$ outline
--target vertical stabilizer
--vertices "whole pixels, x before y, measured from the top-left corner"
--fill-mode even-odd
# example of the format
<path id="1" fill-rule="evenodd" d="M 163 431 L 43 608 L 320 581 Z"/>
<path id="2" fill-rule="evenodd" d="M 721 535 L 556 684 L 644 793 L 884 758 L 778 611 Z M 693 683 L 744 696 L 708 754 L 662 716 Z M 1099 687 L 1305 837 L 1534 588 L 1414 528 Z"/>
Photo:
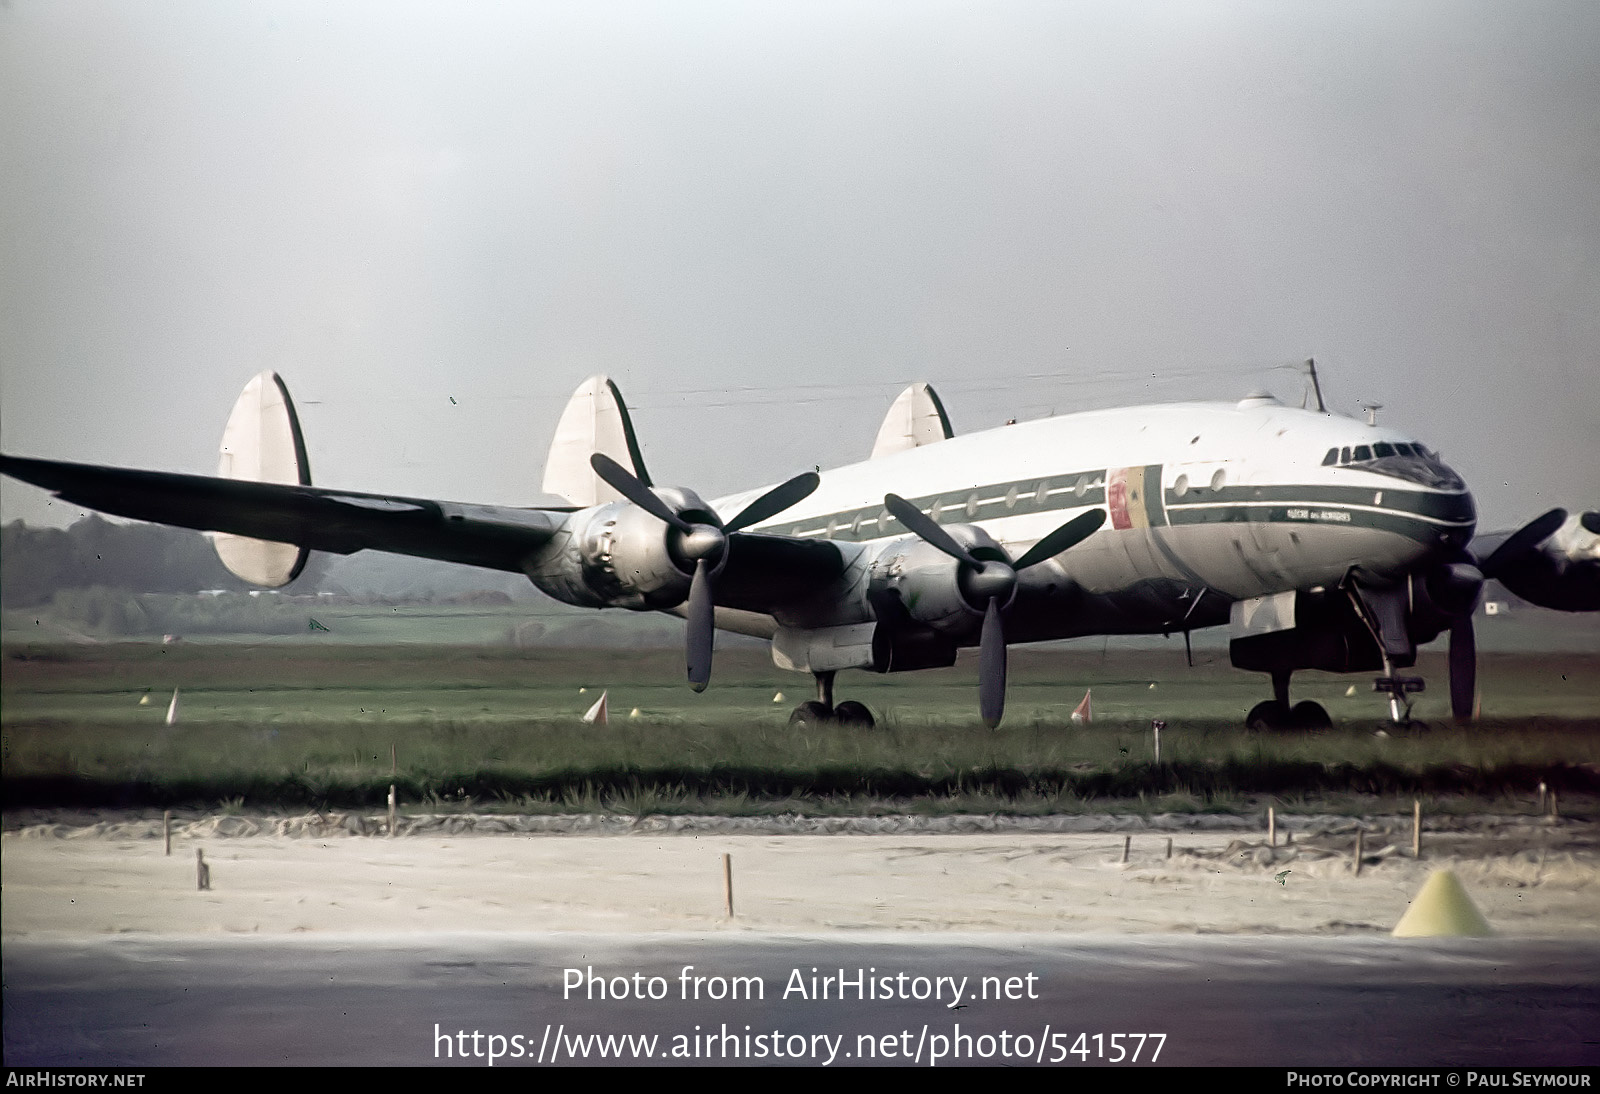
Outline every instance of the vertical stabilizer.
<path id="1" fill-rule="evenodd" d="M 586 379 L 574 392 L 559 421 L 546 461 L 542 490 L 561 497 L 580 509 L 622 499 L 622 495 L 594 474 L 589 458 L 596 453 L 604 454 L 632 471 L 641 482 L 650 485 L 628 413 L 616 384 L 602 374 Z"/>
<path id="2" fill-rule="evenodd" d="M 219 476 L 228 479 L 297 485 L 310 485 L 309 465 L 298 419 L 285 384 L 275 372 L 265 371 L 251 379 L 239 397 L 225 427 L 220 449 Z M 284 586 L 302 571 L 309 552 L 304 548 L 225 533 L 210 533 L 221 562 L 242 580 L 268 587 Z"/>
<path id="3" fill-rule="evenodd" d="M 919 382 L 904 389 L 893 403 L 879 430 L 870 458 L 876 458 L 950 438 L 953 433 L 941 401 L 930 385 Z"/>

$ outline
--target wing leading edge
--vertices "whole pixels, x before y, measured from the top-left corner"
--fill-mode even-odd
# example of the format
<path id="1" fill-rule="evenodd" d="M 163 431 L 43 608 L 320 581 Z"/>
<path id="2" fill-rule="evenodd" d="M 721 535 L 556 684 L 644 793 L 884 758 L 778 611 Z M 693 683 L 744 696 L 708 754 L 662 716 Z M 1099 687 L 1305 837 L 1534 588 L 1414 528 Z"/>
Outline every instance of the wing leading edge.
<path id="1" fill-rule="evenodd" d="M 369 549 L 520 573 L 528 556 L 543 547 L 560 529 L 569 510 L 470 505 L 308 486 L 255 482 L 0 455 L 0 472 L 47 489 L 65 501 L 113 515 L 206 531 L 222 532 L 340 554 Z"/>

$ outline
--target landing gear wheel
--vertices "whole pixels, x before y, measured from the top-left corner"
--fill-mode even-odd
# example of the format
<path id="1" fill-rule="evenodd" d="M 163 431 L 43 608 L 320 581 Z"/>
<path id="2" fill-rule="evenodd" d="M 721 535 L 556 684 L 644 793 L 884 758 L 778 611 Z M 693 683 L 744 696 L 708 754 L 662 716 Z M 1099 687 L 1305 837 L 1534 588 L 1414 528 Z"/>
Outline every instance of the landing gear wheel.
<path id="1" fill-rule="evenodd" d="M 1269 700 L 1259 703 L 1250 710 L 1246 717 L 1246 727 L 1251 730 L 1260 731 L 1276 730 L 1286 728 L 1289 722 L 1290 712 L 1286 704 L 1276 700 Z"/>
<path id="2" fill-rule="evenodd" d="M 854 701 L 845 701 L 837 706 L 833 713 L 833 717 L 840 725 L 855 728 L 870 729 L 875 726 L 875 721 L 870 711 L 861 703 Z"/>
<path id="3" fill-rule="evenodd" d="M 1302 701 L 1294 706 L 1289 716 L 1291 726 L 1298 729 L 1317 730 L 1332 729 L 1332 721 L 1324 707 L 1314 701 Z"/>
<path id="4" fill-rule="evenodd" d="M 833 712 L 829 707 L 818 701 L 808 701 L 797 707 L 790 716 L 789 726 L 811 727 L 825 725 L 833 720 Z"/>

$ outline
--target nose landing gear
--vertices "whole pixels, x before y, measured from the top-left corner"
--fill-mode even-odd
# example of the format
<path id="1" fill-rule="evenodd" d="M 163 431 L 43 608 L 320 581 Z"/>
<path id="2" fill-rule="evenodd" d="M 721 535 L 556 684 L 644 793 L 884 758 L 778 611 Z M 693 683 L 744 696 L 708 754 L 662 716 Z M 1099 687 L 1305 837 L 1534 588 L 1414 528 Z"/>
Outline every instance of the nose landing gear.
<path id="1" fill-rule="evenodd" d="M 866 706 L 856 701 L 846 701 L 833 706 L 833 687 L 834 671 L 814 673 L 816 681 L 818 698 L 800 705 L 792 713 L 789 720 L 791 726 L 813 726 L 827 724 L 836 724 L 853 728 L 872 729 L 875 725 L 875 720 Z"/>

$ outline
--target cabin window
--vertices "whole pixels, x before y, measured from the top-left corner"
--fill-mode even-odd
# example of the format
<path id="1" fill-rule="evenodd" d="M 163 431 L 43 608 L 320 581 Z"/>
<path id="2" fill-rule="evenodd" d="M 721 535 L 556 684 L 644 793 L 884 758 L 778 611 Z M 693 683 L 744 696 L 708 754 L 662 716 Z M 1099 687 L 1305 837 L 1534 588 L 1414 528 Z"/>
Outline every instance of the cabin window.
<path id="1" fill-rule="evenodd" d="M 965 510 L 966 514 L 969 519 L 975 519 L 979 511 L 979 495 L 975 492 L 969 496 L 966 503 Z"/>
<path id="2" fill-rule="evenodd" d="M 1378 442 L 1373 445 L 1376 458 L 1383 458 L 1395 455 L 1395 450 L 1393 446 L 1386 442 Z"/>
<path id="3" fill-rule="evenodd" d="M 1042 480 L 1039 484 L 1037 491 L 1034 497 L 1035 502 L 1038 506 L 1043 507 L 1047 504 L 1049 493 L 1049 484 L 1048 480 Z"/>
<path id="4" fill-rule="evenodd" d="M 1340 456 L 1340 463 L 1347 464 L 1351 462 L 1352 458 L 1352 450 L 1350 446 L 1345 446 L 1341 449 Z"/>
<path id="5" fill-rule="evenodd" d="M 1181 498 L 1187 494 L 1189 486 L 1189 481 L 1186 475 L 1180 475 L 1175 481 L 1173 487 L 1173 492 L 1176 497 Z"/>
<path id="6" fill-rule="evenodd" d="M 1014 509 L 1017 503 L 1019 492 L 1017 485 L 1014 485 L 1010 487 L 1005 496 L 1005 505 L 1007 509 Z"/>
<path id="7" fill-rule="evenodd" d="M 1369 461 L 1372 457 L 1370 447 L 1366 445 L 1355 446 L 1353 459 L 1357 462 Z"/>
<path id="8" fill-rule="evenodd" d="M 1330 448 L 1326 454 L 1322 462 L 1322 466 L 1330 466 L 1338 463 L 1339 453 L 1338 448 Z"/>
<path id="9" fill-rule="evenodd" d="M 1226 472 L 1222 469 L 1218 469 L 1211 478 L 1210 489 L 1214 492 L 1218 492 L 1222 490 L 1226 483 Z"/>
<path id="10" fill-rule="evenodd" d="M 1089 484 L 1089 476 L 1085 474 L 1078 477 L 1074 487 L 1074 492 L 1077 497 L 1082 498 L 1085 494 Z"/>

